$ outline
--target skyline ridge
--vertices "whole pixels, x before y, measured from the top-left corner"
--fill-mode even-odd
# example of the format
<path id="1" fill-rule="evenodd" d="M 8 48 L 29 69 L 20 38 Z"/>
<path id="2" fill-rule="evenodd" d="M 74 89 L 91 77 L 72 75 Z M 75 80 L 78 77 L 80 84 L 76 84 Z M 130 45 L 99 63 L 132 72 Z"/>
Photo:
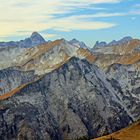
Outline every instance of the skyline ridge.
<path id="1" fill-rule="evenodd" d="M 42 0 L 39 2 L 31 0 L 30 1 L 22 2 L 18 0 L 12 1 L 2 0 L 2 4 L 0 7 L 0 23 L 1 29 L 0 36 L 0 40 L 6 41 L 13 40 L 20 40 L 24 38 L 28 35 L 35 30 L 39 32 L 50 40 L 54 40 L 58 38 L 66 38 L 67 40 L 71 40 L 71 37 L 76 38 L 79 40 L 83 40 L 89 47 L 98 40 L 103 40 L 109 42 L 114 39 L 118 39 L 129 35 L 135 38 L 140 38 L 140 34 L 136 31 L 139 26 L 140 20 L 139 15 L 140 17 L 140 9 L 139 11 L 140 2 L 135 0 L 93 0 L 95 1 L 87 0 L 83 0 L 79 1 L 73 0 L 68 0 L 67 3 L 63 0 L 56 0 L 50 1 Z"/>
<path id="2" fill-rule="evenodd" d="M 131 36 L 123 36 L 122 38 L 116 39 L 115 38 L 112 40 L 108 42 L 108 41 L 101 40 L 97 40 L 91 45 L 93 46 L 89 46 L 82 40 L 78 40 L 77 38 L 73 38 L 69 40 L 68 40 L 64 38 L 57 38 L 60 39 L 64 39 L 70 42 L 73 41 L 77 41 L 83 43 L 88 47 L 91 48 L 95 46 L 99 43 L 102 43 L 100 44 L 104 43 L 104 45 L 109 45 L 114 42 L 124 41 L 122 40 L 126 41 L 124 40 L 137 39 L 139 40 L 139 38 L 135 38 Z M 46 41 L 53 41 L 58 39 L 50 40 L 48 39 L 43 36 L 40 32 L 34 31 L 30 34 L 31 35 L 24 37 L 26 38 L 20 39 L 15 41 L 15 40 L 4 41 L 0 40 L 0 43 L 5 43 L 14 42 L 18 42 L 23 41 L 27 39 L 32 38 L 36 36 L 36 39 L 39 39 L 37 40 L 42 39 L 40 40 L 45 42 Z"/>

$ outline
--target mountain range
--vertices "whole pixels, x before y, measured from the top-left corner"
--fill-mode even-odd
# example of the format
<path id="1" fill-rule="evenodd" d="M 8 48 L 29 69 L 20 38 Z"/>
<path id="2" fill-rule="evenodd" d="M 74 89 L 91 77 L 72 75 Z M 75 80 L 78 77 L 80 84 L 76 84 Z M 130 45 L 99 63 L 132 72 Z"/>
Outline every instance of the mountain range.
<path id="1" fill-rule="evenodd" d="M 16 42 L 12 41 L 8 42 L 0 42 L 0 47 L 17 47 L 28 48 L 42 44 L 46 42 L 44 38 L 37 32 L 33 32 L 31 36 L 30 37 L 23 40 L 18 41 Z"/>
<path id="2" fill-rule="evenodd" d="M 84 137 L 93 138 L 108 134 L 109 134 L 127 126 L 140 118 L 140 67 L 140 40 L 129 37 L 126 37 L 118 41 L 113 41 L 110 43 L 101 42 L 96 42 L 93 48 L 88 48 L 84 42 L 74 39 L 70 41 L 63 39 L 52 41 L 46 41 L 39 33 L 34 32 L 28 39 L 15 42 L 1 42 L 0 45 L 0 121 L 0 139 L 3 140 L 54 140 L 73 140 Z"/>

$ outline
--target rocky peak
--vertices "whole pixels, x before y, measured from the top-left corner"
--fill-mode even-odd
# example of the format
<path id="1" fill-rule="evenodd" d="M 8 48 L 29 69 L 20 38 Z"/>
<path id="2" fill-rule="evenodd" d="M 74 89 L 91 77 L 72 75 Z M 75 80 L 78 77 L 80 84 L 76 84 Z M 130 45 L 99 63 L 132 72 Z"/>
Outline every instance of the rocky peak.
<path id="1" fill-rule="evenodd" d="M 131 41 L 133 38 L 129 36 L 128 36 L 125 37 L 120 40 L 122 41 L 126 41 L 124 42 Z"/>
<path id="2" fill-rule="evenodd" d="M 23 48 L 27 48 L 35 46 L 40 45 L 46 42 L 44 38 L 38 33 L 37 32 L 33 32 L 31 36 L 30 37 L 23 40 L 17 41 L 4 42 L 0 42 L 0 47 L 16 47 Z"/>
<path id="3" fill-rule="evenodd" d="M 94 44 L 94 48 L 100 47 L 104 47 L 108 44 L 106 42 L 102 42 L 96 41 L 95 46 Z"/>
<path id="4" fill-rule="evenodd" d="M 119 40 L 118 41 L 114 40 L 108 44 L 108 46 L 119 45 L 123 43 L 126 43 L 132 40 L 133 38 L 129 36 L 127 36 Z"/>
<path id="5" fill-rule="evenodd" d="M 87 49 L 88 48 L 84 42 L 78 41 L 78 40 L 74 38 L 75 39 L 70 40 L 69 43 L 73 45 L 78 46 L 81 48 Z"/>
<path id="6" fill-rule="evenodd" d="M 45 39 L 37 32 L 33 32 L 30 38 L 32 42 L 32 44 L 36 44 L 45 43 Z"/>
<path id="7" fill-rule="evenodd" d="M 111 46 L 120 45 L 124 43 L 126 43 L 132 40 L 133 38 L 129 36 L 125 36 L 127 37 L 124 37 L 121 39 L 117 41 L 118 40 L 114 40 L 109 43 L 107 43 L 103 41 L 102 42 L 96 41 L 96 42 L 93 48 L 98 48 Z"/>
<path id="8" fill-rule="evenodd" d="M 70 40 L 71 43 L 75 43 L 79 42 L 77 39 L 73 38 L 74 39 Z"/>

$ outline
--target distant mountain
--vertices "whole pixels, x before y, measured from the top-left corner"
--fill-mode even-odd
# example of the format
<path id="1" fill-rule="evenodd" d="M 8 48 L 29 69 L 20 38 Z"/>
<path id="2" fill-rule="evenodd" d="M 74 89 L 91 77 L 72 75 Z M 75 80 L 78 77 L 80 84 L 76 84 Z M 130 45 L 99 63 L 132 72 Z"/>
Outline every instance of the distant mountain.
<path id="1" fill-rule="evenodd" d="M 93 49 L 96 48 L 106 47 L 113 46 L 120 45 L 127 42 L 131 41 L 133 38 L 128 36 L 126 37 L 125 37 L 117 41 L 115 40 L 111 41 L 110 43 L 102 42 L 97 41 L 94 46 Z"/>
<path id="2" fill-rule="evenodd" d="M 94 44 L 94 48 L 98 48 L 107 46 L 107 43 L 106 42 L 102 42 L 96 41 L 95 46 Z"/>
<path id="3" fill-rule="evenodd" d="M 117 40 L 114 40 L 107 45 L 111 46 L 120 45 L 120 44 L 128 42 L 132 40 L 134 38 L 127 36 L 129 37 L 125 37 L 120 40 L 116 41 Z"/>
<path id="4" fill-rule="evenodd" d="M 30 38 L 26 39 L 30 41 L 29 42 L 32 42 L 28 44 L 30 45 L 28 46 L 34 47 L 32 46 L 36 46 L 42 44 L 46 42 L 44 38 L 38 33 L 37 32 L 33 32 Z M 26 43 L 25 42 L 25 44 L 26 44 Z M 28 41 L 27 41 L 27 42 L 28 42 Z"/>
<path id="5" fill-rule="evenodd" d="M 30 37 L 25 39 L 26 40 L 21 40 L 16 42 L 12 41 L 8 42 L 0 42 L 0 47 L 15 47 L 28 48 L 42 44 L 46 42 L 44 38 L 38 33 L 37 32 L 33 32 L 31 36 Z"/>
<path id="6" fill-rule="evenodd" d="M 135 39 L 125 38 L 118 42 L 115 46 L 114 43 L 110 43 L 110 46 L 100 47 L 93 47 L 92 52 L 98 59 L 97 58 L 95 63 L 100 67 L 100 68 L 105 69 L 110 65 L 116 63 L 124 64 L 125 65 L 134 64 L 138 62 L 139 62 L 140 58 L 140 41 L 139 39 Z"/>
<path id="7" fill-rule="evenodd" d="M 73 39 L 68 42 L 72 45 L 74 45 L 81 48 L 88 49 L 88 48 L 84 42 L 79 41 L 75 39 Z"/>

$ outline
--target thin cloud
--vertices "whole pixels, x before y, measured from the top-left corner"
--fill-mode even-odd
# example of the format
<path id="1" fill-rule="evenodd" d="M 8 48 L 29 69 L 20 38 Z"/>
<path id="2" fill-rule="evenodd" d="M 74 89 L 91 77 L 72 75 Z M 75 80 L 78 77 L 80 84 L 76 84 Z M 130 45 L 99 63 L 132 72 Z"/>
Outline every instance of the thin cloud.
<path id="1" fill-rule="evenodd" d="M 39 0 L 41 1 L 30 0 L 23 2 L 19 0 L 10 1 L 6 0 L 1 0 L 0 11 L 0 25 L 1 29 L 0 36 L 10 36 L 14 34 L 15 35 L 19 33 L 19 31 L 24 31 L 28 30 L 29 32 L 45 30 L 46 29 L 51 29 L 67 31 L 76 30 L 95 30 L 99 29 L 110 28 L 116 26 L 116 24 L 115 23 L 94 21 L 90 21 L 83 17 L 82 16 L 77 19 L 76 20 L 76 16 L 73 18 L 68 17 L 70 18 L 64 17 L 66 18 L 60 18 L 59 15 L 62 15 L 67 13 L 71 13 L 80 9 L 85 8 L 91 8 L 91 5 L 94 5 L 93 8 L 101 8 L 97 5 L 105 3 L 112 4 L 120 2 L 120 0 L 79 0 L 81 1 L 73 0 L 55 0 L 51 1 L 47 0 Z M 102 17 L 108 15 L 99 14 L 101 15 L 95 15 Z M 56 18 L 53 17 L 54 14 L 57 14 L 58 17 Z M 22 35 L 27 33 L 25 33 L 21 32 Z M 90 14 L 89 17 L 90 19 Z"/>
<path id="2" fill-rule="evenodd" d="M 131 15 L 140 15 L 140 10 L 132 10 L 128 13 Z"/>
<path id="3" fill-rule="evenodd" d="M 50 38 L 48 39 L 58 36 L 57 34 L 50 34 L 46 33 L 48 34 L 44 33 L 46 34 L 42 34 L 43 37 L 47 39 Z"/>
<path id="4" fill-rule="evenodd" d="M 125 13 L 95 13 L 95 14 L 81 15 L 77 15 L 75 16 L 76 15 L 72 16 L 68 17 L 70 18 L 76 18 L 81 19 L 94 18 L 98 18 L 111 17 L 121 16 L 125 16 L 129 14 Z"/>

